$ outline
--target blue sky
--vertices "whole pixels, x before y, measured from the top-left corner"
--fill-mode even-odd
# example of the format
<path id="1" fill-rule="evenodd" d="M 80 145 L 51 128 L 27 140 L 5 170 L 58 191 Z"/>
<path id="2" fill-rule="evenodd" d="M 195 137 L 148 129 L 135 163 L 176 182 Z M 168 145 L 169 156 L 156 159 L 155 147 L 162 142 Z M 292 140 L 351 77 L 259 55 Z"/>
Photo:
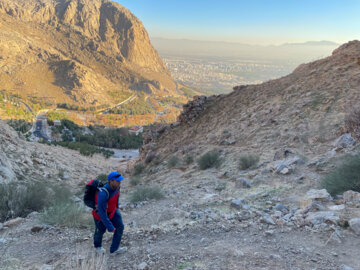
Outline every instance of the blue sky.
<path id="1" fill-rule="evenodd" d="M 355 39 L 360 39 L 360 0 L 245 0 L 138 0 L 115 0 L 129 9 L 141 20 L 151 37 L 176 38 L 238 42 L 256 44 L 278 44 L 286 42 L 298 42 L 324 40 L 334 41 L 340 43 Z"/>

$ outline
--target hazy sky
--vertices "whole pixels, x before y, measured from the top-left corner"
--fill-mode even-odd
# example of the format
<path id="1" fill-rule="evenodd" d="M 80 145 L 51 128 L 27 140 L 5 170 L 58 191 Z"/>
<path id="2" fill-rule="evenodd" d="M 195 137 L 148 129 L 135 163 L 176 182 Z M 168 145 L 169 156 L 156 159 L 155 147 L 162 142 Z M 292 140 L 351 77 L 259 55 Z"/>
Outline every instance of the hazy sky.
<path id="1" fill-rule="evenodd" d="M 151 37 L 178 38 L 205 40 L 217 40 L 258 44 L 278 44 L 286 42 L 295 42 L 327 40 L 341 43 L 360 38 L 360 0 L 224 0 L 115 0 L 129 9 L 142 21 Z"/>

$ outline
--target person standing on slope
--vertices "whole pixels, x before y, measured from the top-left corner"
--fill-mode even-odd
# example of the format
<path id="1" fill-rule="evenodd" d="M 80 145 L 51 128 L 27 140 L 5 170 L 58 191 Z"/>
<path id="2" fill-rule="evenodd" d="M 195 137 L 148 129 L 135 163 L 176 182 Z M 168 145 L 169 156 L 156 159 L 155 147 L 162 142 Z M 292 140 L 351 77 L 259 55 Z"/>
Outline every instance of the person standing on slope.
<path id="1" fill-rule="evenodd" d="M 119 248 L 121 240 L 123 234 L 124 226 L 121 214 L 118 208 L 118 204 L 120 191 L 120 186 L 121 182 L 124 178 L 120 173 L 116 172 L 111 172 L 108 176 L 108 183 L 104 187 L 100 188 L 96 195 L 95 199 L 96 207 L 92 212 L 96 226 L 94 236 L 94 244 L 97 254 L 104 254 L 105 250 L 102 246 L 102 242 L 103 236 L 106 230 L 113 233 L 113 237 L 112 242 L 110 249 L 110 255 L 120 254 L 126 252 L 128 248 L 124 247 Z"/>

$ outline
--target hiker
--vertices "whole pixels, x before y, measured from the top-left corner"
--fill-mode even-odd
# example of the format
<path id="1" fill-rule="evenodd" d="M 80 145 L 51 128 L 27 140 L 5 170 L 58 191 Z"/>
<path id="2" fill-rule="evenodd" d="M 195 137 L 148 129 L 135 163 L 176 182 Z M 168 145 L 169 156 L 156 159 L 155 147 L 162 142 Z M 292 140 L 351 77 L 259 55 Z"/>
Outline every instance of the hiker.
<path id="1" fill-rule="evenodd" d="M 110 249 L 110 255 L 120 254 L 126 252 L 127 248 L 123 247 L 119 248 L 124 228 L 124 226 L 120 212 L 118 209 L 118 202 L 119 198 L 120 186 L 121 182 L 124 178 L 120 173 L 116 172 L 111 172 L 108 176 L 108 183 L 104 187 L 100 188 L 96 195 L 95 199 L 96 207 L 92 212 L 96 226 L 94 236 L 94 244 L 97 254 L 104 254 L 105 250 L 102 246 L 102 240 L 103 236 L 107 229 L 108 231 L 113 233 L 113 237 L 112 242 Z"/>

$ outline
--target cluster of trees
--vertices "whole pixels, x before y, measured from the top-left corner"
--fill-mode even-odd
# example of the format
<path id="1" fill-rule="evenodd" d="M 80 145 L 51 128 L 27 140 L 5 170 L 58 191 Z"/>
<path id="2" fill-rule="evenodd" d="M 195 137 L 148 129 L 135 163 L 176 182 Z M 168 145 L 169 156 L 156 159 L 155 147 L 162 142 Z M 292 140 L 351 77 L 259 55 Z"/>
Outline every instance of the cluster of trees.
<path id="1" fill-rule="evenodd" d="M 128 149 L 136 149 L 141 147 L 142 143 L 142 135 L 137 135 L 131 134 L 121 135 L 119 129 L 106 129 L 104 130 L 96 129 L 93 135 L 85 134 L 87 135 L 79 135 L 76 137 L 76 141 L 81 142 L 85 142 L 89 144 L 107 148 Z"/>
<path id="2" fill-rule="evenodd" d="M 100 153 L 102 154 L 107 158 L 111 157 L 114 153 L 113 151 L 108 150 L 86 143 L 76 142 L 65 141 L 61 142 L 56 142 L 53 144 L 58 145 L 74 150 L 79 150 L 80 154 L 87 156 L 94 156 L 92 155 L 96 153 Z"/>
<path id="3" fill-rule="evenodd" d="M 18 119 L 20 120 L 14 119 L 12 119 L 7 122 L 9 126 L 10 126 L 16 130 L 17 131 L 22 133 L 23 134 L 27 133 L 31 128 L 32 127 L 32 123 L 29 122 L 24 120 Z"/>
<path id="4" fill-rule="evenodd" d="M 94 153 L 102 153 L 106 156 L 112 154 L 103 151 L 106 151 L 99 147 L 123 149 L 136 149 L 141 147 L 142 143 L 142 135 L 129 134 L 127 128 L 106 128 L 103 126 L 94 126 L 90 125 L 88 128 L 88 132 L 85 132 L 85 128 L 79 126 L 70 120 L 65 119 L 61 121 L 61 126 L 53 126 L 53 132 L 61 134 L 62 142 L 58 144 L 69 148 L 78 150 L 85 155 L 91 155 Z"/>

